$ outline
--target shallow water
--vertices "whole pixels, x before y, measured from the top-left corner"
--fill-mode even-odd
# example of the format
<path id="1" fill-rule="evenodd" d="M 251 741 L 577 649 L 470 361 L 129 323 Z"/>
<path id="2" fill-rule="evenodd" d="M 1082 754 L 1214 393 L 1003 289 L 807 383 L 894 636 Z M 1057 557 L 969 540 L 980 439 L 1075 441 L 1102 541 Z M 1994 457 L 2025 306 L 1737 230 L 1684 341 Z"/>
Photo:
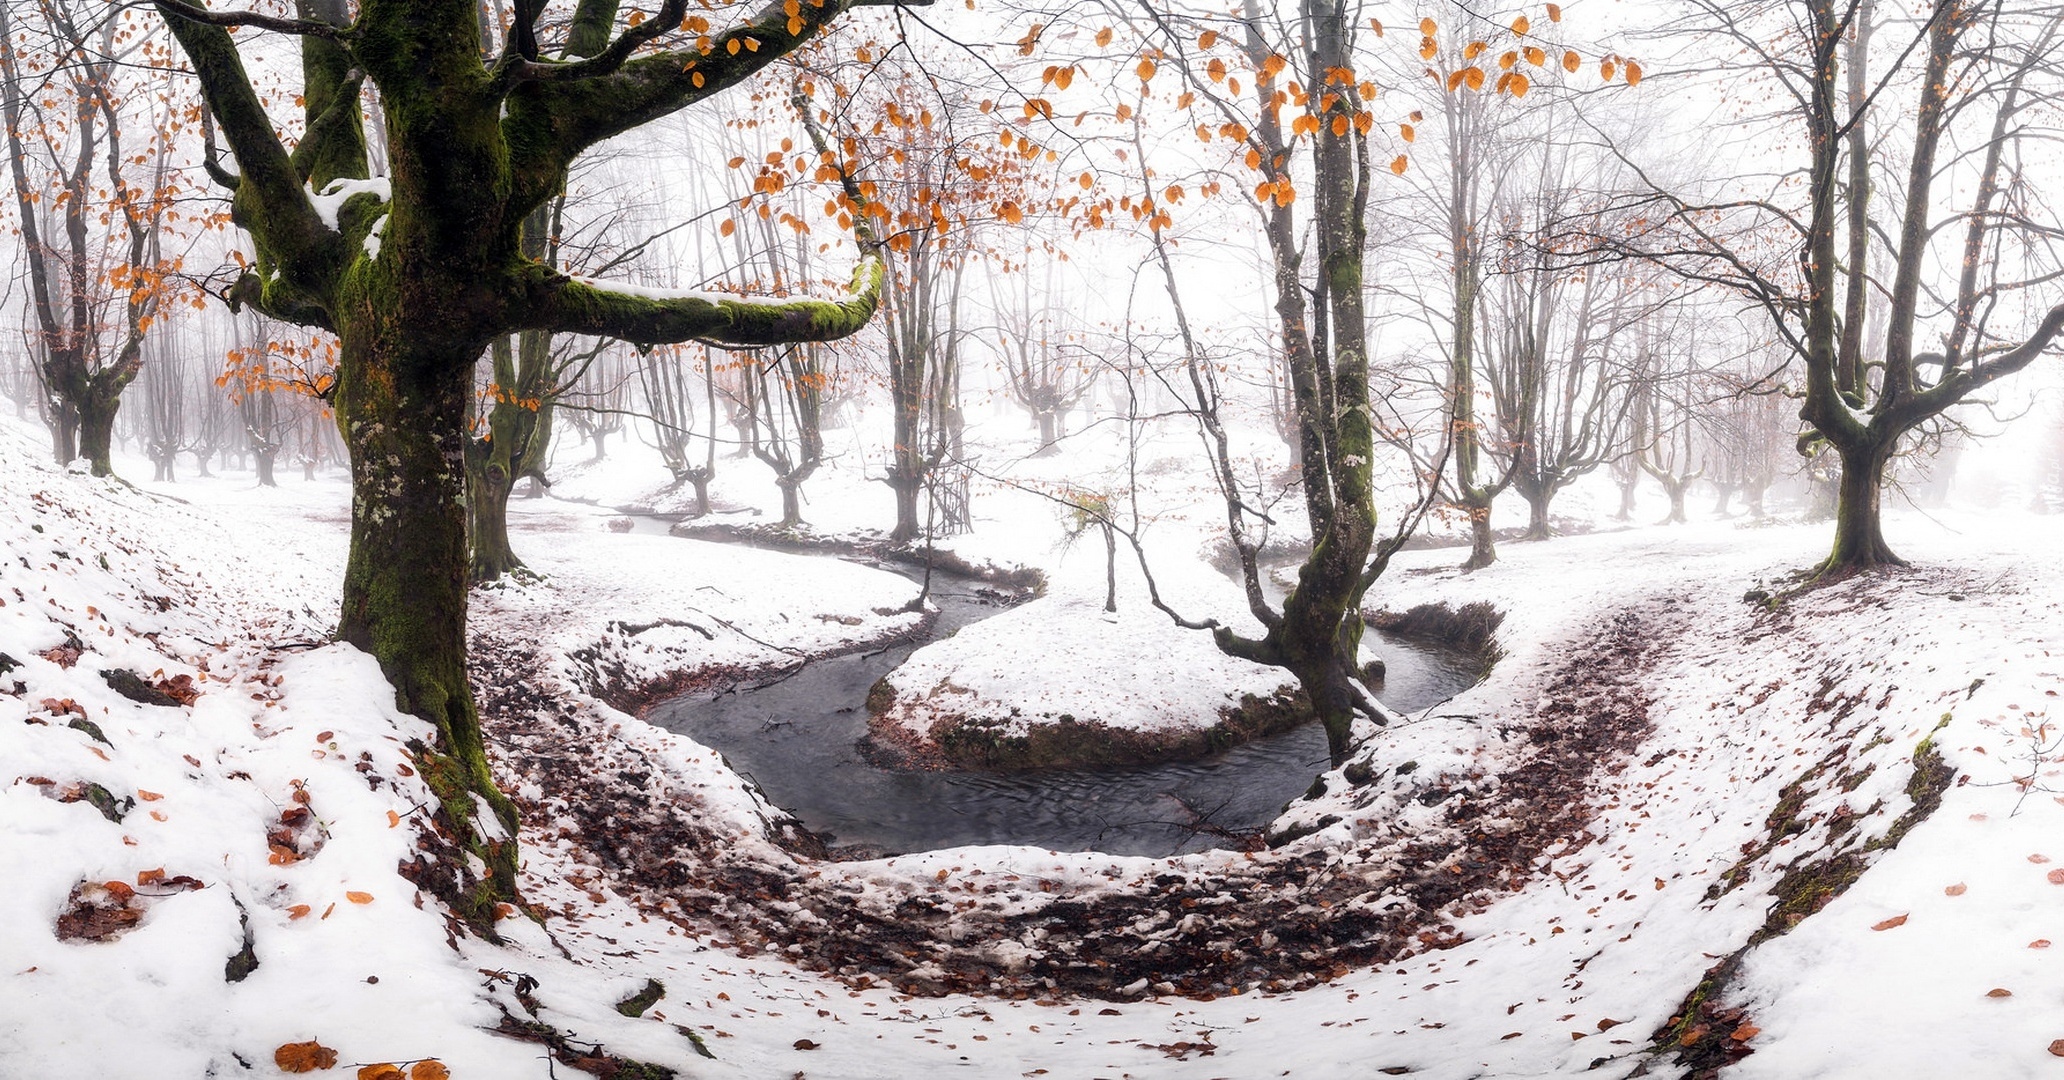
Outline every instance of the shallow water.
<path id="1" fill-rule="evenodd" d="M 922 643 L 915 642 L 878 651 L 810 662 L 795 673 L 717 694 L 690 695 L 653 707 L 646 719 L 718 749 L 773 800 L 836 845 L 863 845 L 889 854 L 996 842 L 1154 857 L 1232 845 L 1210 829 L 1251 830 L 1266 825 L 1327 766 L 1324 729 L 1315 722 L 1202 759 L 1144 766 L 1005 774 L 967 771 L 909 771 L 878 767 L 867 760 L 858 743 L 867 734 L 864 700 L 870 687 Z M 1388 673 L 1381 700 L 1400 712 L 1421 710 L 1474 683 L 1481 666 L 1470 656 L 1414 643 L 1380 638 Z M 966 580 L 935 577 L 933 596 L 941 611 L 934 637 L 1003 610 Z"/>

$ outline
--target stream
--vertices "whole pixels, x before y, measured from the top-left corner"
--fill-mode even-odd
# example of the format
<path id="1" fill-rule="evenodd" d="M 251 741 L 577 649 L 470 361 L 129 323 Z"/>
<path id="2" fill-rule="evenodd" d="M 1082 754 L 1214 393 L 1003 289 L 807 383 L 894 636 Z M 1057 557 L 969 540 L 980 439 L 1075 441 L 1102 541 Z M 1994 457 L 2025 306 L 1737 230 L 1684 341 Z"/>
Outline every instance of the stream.
<path id="1" fill-rule="evenodd" d="M 874 765 L 859 746 L 867 731 L 864 701 L 870 687 L 925 642 L 915 642 L 809 662 L 789 675 L 773 675 L 723 692 L 687 695 L 652 707 L 645 719 L 722 751 L 734 769 L 757 783 L 769 798 L 835 846 L 857 848 L 855 854 L 895 854 L 965 845 L 1008 844 L 1158 857 L 1236 844 L 1219 832 L 1261 829 L 1328 766 L 1324 729 L 1315 722 L 1205 758 L 1143 766 L 1011 773 L 898 770 Z M 1385 637 L 1373 630 L 1388 669 L 1381 699 L 1398 711 L 1414 712 L 1446 698 L 1477 681 L 1482 664 L 1468 654 Z M 934 573 L 932 600 L 941 609 L 929 641 L 1005 609 L 979 582 Z"/>

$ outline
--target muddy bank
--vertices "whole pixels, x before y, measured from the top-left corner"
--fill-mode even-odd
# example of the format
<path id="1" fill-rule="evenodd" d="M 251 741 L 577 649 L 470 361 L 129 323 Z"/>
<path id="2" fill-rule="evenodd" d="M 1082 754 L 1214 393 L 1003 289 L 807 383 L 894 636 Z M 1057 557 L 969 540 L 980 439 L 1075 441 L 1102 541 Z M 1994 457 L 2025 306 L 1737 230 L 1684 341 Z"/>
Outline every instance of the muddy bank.
<path id="1" fill-rule="evenodd" d="M 1553 704 L 1535 715 L 1509 718 L 1493 776 L 1414 787 L 1371 775 L 1352 797 L 1371 814 L 1398 797 L 1441 808 L 1438 825 L 1397 834 L 1363 829 L 1346 849 L 1268 851 L 1237 859 L 1173 860 L 1090 887 L 977 867 L 954 879 L 900 876 L 875 864 L 826 864 L 744 844 L 709 818 L 701 796 L 666 767 L 606 735 L 606 719 L 546 689 L 545 662 L 527 642 L 481 640 L 476 671 L 482 707 L 505 783 L 537 785 L 543 796 L 526 814 L 543 819 L 647 913 L 744 956 L 774 952 L 857 987 L 887 985 L 912 994 L 975 993 L 1015 998 L 1084 996 L 1126 1001 L 1149 993 L 1200 996 L 1309 987 L 1363 966 L 1460 944 L 1456 920 L 1533 881 L 1536 861 L 1553 849 L 1561 859 L 1589 843 L 1587 794 L 1596 776 L 1617 770 L 1650 729 L 1641 673 L 1677 637 L 1666 613 L 1619 613 L 1577 643 L 1543 690 Z"/>
<path id="2" fill-rule="evenodd" d="M 880 533 L 820 534 L 806 528 L 785 528 L 775 524 L 737 524 L 683 520 L 671 525 L 669 535 L 711 542 L 735 544 L 799 554 L 812 554 L 892 562 L 920 571 L 928 565 L 941 572 L 982 582 L 1003 591 L 1014 600 L 1044 595 L 1047 585 L 1046 575 L 1036 568 L 970 561 L 952 550 L 926 547 L 918 543 L 893 541 Z"/>
<path id="3" fill-rule="evenodd" d="M 958 768 L 1008 772 L 1049 769 L 1108 768 L 1194 760 L 1223 752 L 1245 743 L 1289 731 L 1313 719 L 1308 698 L 1298 689 L 1285 685 L 1269 696 L 1243 695 L 1237 704 L 1220 707 L 1217 721 L 1209 726 L 1151 731 L 1114 727 L 1092 718 L 1045 714 L 1020 720 L 1015 709 L 1009 718 L 950 715 L 933 722 L 923 737 L 898 715 L 899 700 L 885 679 L 872 688 L 867 700 L 870 753 L 881 763 L 895 767 L 931 769 Z"/>

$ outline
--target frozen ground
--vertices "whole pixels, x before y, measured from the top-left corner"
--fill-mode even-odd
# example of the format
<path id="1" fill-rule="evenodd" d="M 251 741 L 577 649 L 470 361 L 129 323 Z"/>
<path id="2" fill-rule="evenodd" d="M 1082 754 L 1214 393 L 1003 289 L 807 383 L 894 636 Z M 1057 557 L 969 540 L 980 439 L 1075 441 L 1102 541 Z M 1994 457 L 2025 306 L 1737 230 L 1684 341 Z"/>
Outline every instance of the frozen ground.
<path id="1" fill-rule="evenodd" d="M 1807 593 L 1775 612 L 1745 600 L 1824 548 L 1825 525 L 1646 527 L 1504 548 L 1496 568 L 1463 578 L 1450 551 L 1407 552 L 1373 601 L 1389 608 L 1486 600 L 1503 610 L 1502 661 L 1484 684 L 1393 731 L 1371 732 L 1360 761 L 1286 819 L 1317 831 L 1278 851 L 1154 860 L 986 846 L 859 863 L 818 862 L 768 839 L 779 818 L 709 750 L 612 709 L 690 669 L 757 670 L 906 630 L 907 581 L 845 564 L 607 531 L 607 510 L 518 501 L 516 546 L 546 580 L 480 595 L 476 631 L 506 781 L 526 808 L 525 894 L 552 917 L 506 920 L 507 946 L 447 936 L 447 919 L 400 875 L 426 794 L 399 746 L 421 726 L 394 711 L 369 659 L 321 640 L 336 600 L 347 493 L 334 478 L 258 492 L 244 476 L 140 491 L 43 467 L 39 437 L 0 431 L 0 647 L 17 716 L 0 733 L 0 1076 L 273 1076 L 275 1047 L 318 1039 L 347 1067 L 436 1057 L 462 1078 L 570 1075 L 494 1027 L 532 1014 L 586 1046 L 708 1077 L 1227 1077 L 1680 1075 L 1647 1047 L 1716 964 L 1732 977 L 1691 1019 L 1704 1053 L 1749 1049 L 1726 1075 L 1782 1077 L 2053 1076 L 2064 1028 L 2064 846 L 2055 732 L 2064 595 L 2058 519 L 1897 514 L 1890 535 L 1916 567 Z M 1029 642 L 1101 623 L 1061 609 L 1102 595 L 1101 545 L 1055 551 L 1061 518 L 1035 495 L 995 488 L 969 549 L 1050 569 L 1055 617 L 999 643 L 1022 671 L 1053 662 Z M 1182 996 L 1150 978 L 1089 997 L 1039 987 L 1107 938 L 1133 963 L 1223 976 L 1221 989 Z M 869 522 L 885 491 L 832 476 L 816 502 L 828 530 Z M 1172 504 L 1150 534 L 1165 565 L 1195 558 L 1202 530 Z M 101 674 L 118 669 L 179 692 L 171 705 L 130 701 Z M 1263 952 L 1255 971 L 1305 963 L 1311 979 L 1244 979 L 1213 956 Z M 1360 925 L 1399 940 L 1358 953 L 1309 929 Z M 639 1019 L 612 1008 L 655 977 L 666 994 Z M 1176 569 L 1178 598 L 1209 608 L 1209 574 Z M 1124 674 L 1080 665 L 1061 670 L 1122 695 Z M 248 944 L 259 966 L 234 983 L 224 967 Z M 1141 606 L 1128 574 L 1124 619 Z"/>

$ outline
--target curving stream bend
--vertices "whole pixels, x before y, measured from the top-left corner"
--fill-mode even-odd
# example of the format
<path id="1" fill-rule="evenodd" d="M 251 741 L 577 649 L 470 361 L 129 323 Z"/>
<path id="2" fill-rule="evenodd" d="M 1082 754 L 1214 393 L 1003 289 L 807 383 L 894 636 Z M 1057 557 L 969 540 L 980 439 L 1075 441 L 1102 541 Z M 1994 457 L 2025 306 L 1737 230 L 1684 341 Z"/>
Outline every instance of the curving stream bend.
<path id="1" fill-rule="evenodd" d="M 934 572 L 932 598 L 941 610 L 930 637 L 874 651 L 811 661 L 792 674 L 662 702 L 647 714 L 648 721 L 711 746 L 810 829 L 858 855 L 890 854 L 966 845 L 1011 844 L 1156 857 L 1236 844 L 1230 834 L 1263 828 L 1327 766 L 1326 736 L 1316 722 L 1203 759 L 1135 767 L 1007 773 L 896 770 L 873 765 L 859 745 L 867 733 L 864 700 L 871 685 L 924 643 L 1003 610 L 975 582 Z M 1467 654 L 1380 636 L 1388 673 L 1381 699 L 1400 712 L 1421 710 L 1471 685 L 1480 675 L 1481 662 Z"/>

